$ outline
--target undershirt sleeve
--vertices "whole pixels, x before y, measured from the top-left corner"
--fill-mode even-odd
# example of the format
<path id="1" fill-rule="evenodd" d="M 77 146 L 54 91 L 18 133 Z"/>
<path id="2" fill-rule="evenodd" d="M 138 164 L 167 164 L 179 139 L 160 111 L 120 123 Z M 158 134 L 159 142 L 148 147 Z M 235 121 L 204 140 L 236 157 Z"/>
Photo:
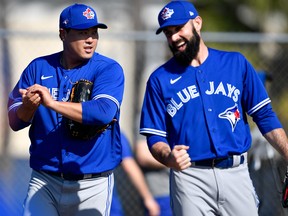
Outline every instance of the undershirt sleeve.
<path id="1" fill-rule="evenodd" d="M 168 144 L 167 139 L 164 137 L 156 135 L 149 135 L 151 136 L 147 136 L 147 142 L 149 149 L 156 143 L 159 142 L 163 142 Z"/>
<path id="2" fill-rule="evenodd" d="M 100 99 L 83 102 L 82 105 L 82 120 L 83 124 L 98 125 L 102 125 L 110 123 L 113 119 L 118 109 L 117 105 L 111 100 L 107 98 L 98 98 Z"/>
<path id="3" fill-rule="evenodd" d="M 263 107 L 258 111 L 254 114 L 252 116 L 253 120 L 257 125 L 262 134 L 266 134 L 266 133 L 271 131 L 274 129 L 278 128 L 282 128 L 282 125 L 279 120 L 272 108 L 271 104 L 269 104 Z"/>

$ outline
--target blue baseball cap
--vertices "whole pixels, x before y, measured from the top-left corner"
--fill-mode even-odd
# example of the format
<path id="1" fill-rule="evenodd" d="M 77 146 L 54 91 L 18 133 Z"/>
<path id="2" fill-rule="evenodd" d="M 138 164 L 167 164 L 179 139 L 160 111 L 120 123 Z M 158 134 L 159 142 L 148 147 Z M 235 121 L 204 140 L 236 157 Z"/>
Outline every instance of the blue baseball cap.
<path id="1" fill-rule="evenodd" d="M 64 9 L 60 14 L 59 27 L 65 29 L 75 29 L 79 30 L 86 29 L 93 27 L 99 27 L 97 28 L 107 29 L 106 25 L 102 23 L 98 23 L 97 16 L 95 11 L 92 7 L 82 4 L 78 4 L 76 3 Z"/>
<path id="2" fill-rule="evenodd" d="M 156 34 L 160 34 L 163 29 L 164 28 L 168 26 L 175 26 L 182 25 L 186 23 L 191 19 L 197 18 L 198 14 L 198 13 L 194 6 L 191 2 L 183 1 L 172 1 L 163 7 L 158 16 L 158 21 L 160 26 L 156 32 Z"/>

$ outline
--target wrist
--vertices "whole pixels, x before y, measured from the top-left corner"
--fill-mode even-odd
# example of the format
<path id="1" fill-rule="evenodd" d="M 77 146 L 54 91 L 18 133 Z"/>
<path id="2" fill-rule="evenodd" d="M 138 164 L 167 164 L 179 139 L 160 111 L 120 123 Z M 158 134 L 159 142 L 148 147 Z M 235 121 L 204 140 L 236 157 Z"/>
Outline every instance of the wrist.
<path id="1" fill-rule="evenodd" d="M 29 108 L 25 107 L 22 103 L 21 107 L 20 105 L 16 111 L 16 114 L 19 119 L 25 122 L 30 122 L 34 115 L 37 109 L 38 108 L 33 107 Z"/>
<path id="2" fill-rule="evenodd" d="M 161 163 L 168 167 L 170 167 L 169 164 L 170 159 L 169 159 L 171 156 L 171 150 L 169 145 L 163 142 L 159 142 L 159 143 L 154 144 L 151 150 L 153 156 Z"/>

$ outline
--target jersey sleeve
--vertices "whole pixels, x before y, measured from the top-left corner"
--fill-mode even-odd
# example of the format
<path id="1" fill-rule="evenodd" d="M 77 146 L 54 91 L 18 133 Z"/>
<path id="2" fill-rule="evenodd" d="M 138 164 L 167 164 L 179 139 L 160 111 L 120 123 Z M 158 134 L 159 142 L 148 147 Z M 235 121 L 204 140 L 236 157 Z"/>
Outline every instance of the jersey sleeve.
<path id="1" fill-rule="evenodd" d="M 18 118 L 16 112 L 18 108 L 22 103 L 22 96 L 19 92 L 19 89 L 25 89 L 34 84 L 34 76 L 32 68 L 33 68 L 33 63 L 32 61 L 23 72 L 21 75 L 19 80 L 9 95 L 7 106 L 8 112 L 8 116 L 9 124 L 12 130 L 17 131 L 22 129 L 30 125 L 32 123 L 30 122 L 25 122 Z"/>
<path id="2" fill-rule="evenodd" d="M 273 110 L 271 105 L 271 101 L 263 83 L 257 73 L 252 66 L 247 60 L 246 63 L 246 74 L 244 75 L 244 79 L 243 103 L 247 113 L 249 115 L 253 118 L 253 120 L 257 125 L 262 134 L 264 134 L 276 128 L 281 128 L 282 126 L 276 114 Z"/>
<path id="3" fill-rule="evenodd" d="M 263 84 L 256 72 L 250 63 L 246 60 L 245 61 L 245 69 L 246 73 L 244 73 L 243 78 L 244 81 L 243 86 L 244 86 L 243 91 L 242 103 L 248 115 L 252 115 L 265 106 L 271 102 L 271 101 Z"/>
<path id="4" fill-rule="evenodd" d="M 140 126 L 140 134 L 145 135 L 156 135 L 164 137 L 167 137 L 165 113 L 166 113 L 165 105 L 161 97 L 161 89 L 154 84 L 155 81 L 150 76 L 150 79 L 148 80 L 145 94 L 141 113 Z"/>
<path id="5" fill-rule="evenodd" d="M 108 99 L 113 101 L 117 106 L 119 109 L 121 102 L 122 104 L 122 100 L 124 89 L 124 75 L 122 67 L 117 63 L 115 61 L 114 63 L 108 64 L 100 68 L 101 72 L 102 73 L 98 73 L 96 78 L 95 79 L 93 91 L 92 96 L 93 94 L 93 99 L 96 100 L 99 98 L 108 98 Z"/>
<path id="6" fill-rule="evenodd" d="M 92 101 L 82 102 L 82 109 L 83 123 L 90 124 L 101 124 L 101 123 L 105 124 L 111 122 L 114 117 L 118 119 L 123 96 L 124 88 L 124 75 L 122 67 L 117 63 L 111 63 L 113 64 L 108 64 L 104 66 L 99 69 L 101 71 L 97 75 L 95 79 L 92 95 Z M 91 112 L 92 109 L 95 112 Z"/>

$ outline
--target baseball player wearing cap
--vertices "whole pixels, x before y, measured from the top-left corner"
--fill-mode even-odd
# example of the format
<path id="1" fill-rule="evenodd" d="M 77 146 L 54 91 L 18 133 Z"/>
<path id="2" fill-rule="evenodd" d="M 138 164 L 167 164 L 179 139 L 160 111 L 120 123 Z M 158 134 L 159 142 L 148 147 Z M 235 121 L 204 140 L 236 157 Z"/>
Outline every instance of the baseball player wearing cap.
<path id="1" fill-rule="evenodd" d="M 147 141 L 151 152 L 158 161 L 171 168 L 170 177 L 170 192 L 173 214 L 179 216 L 221 215 L 226 216 L 250 216 L 257 215 L 258 201 L 247 167 L 247 151 L 251 145 L 251 137 L 246 114 L 251 116 L 266 139 L 288 160 L 288 144 L 287 137 L 276 115 L 271 107 L 270 100 L 263 85 L 254 69 L 244 56 L 237 52 L 221 51 L 207 47 L 201 37 L 202 20 L 192 3 L 185 1 L 171 1 L 160 12 L 158 18 L 160 26 L 156 33 L 164 32 L 173 57 L 153 72 L 148 80 L 141 114 L 140 133 L 147 136 Z"/>
<path id="2" fill-rule="evenodd" d="M 30 148 L 30 164 L 32 172 L 24 207 L 23 215 L 48 216 L 68 216 L 73 215 L 82 216 L 109 215 L 114 182 L 113 169 L 121 162 L 121 148 L 119 122 L 119 116 L 124 88 L 124 74 L 122 68 L 116 61 L 95 52 L 98 41 L 98 28 L 107 29 L 106 25 L 98 22 L 95 10 L 89 6 L 82 4 L 73 4 L 63 10 L 60 16 L 59 36 L 63 43 L 63 51 L 34 59 L 24 70 L 18 82 L 10 94 L 8 104 L 8 114 L 10 126 L 15 132 L 29 126 Z M 64 118 L 69 118 L 80 123 L 98 126 L 107 124 L 113 119 L 118 119 L 115 123 L 109 126 L 106 130 L 90 140 L 75 139 L 69 136 L 64 125 Z M 92 100 L 79 103 L 69 102 L 68 100 L 73 83 L 81 79 L 89 80 L 94 83 L 91 94 Z"/>

